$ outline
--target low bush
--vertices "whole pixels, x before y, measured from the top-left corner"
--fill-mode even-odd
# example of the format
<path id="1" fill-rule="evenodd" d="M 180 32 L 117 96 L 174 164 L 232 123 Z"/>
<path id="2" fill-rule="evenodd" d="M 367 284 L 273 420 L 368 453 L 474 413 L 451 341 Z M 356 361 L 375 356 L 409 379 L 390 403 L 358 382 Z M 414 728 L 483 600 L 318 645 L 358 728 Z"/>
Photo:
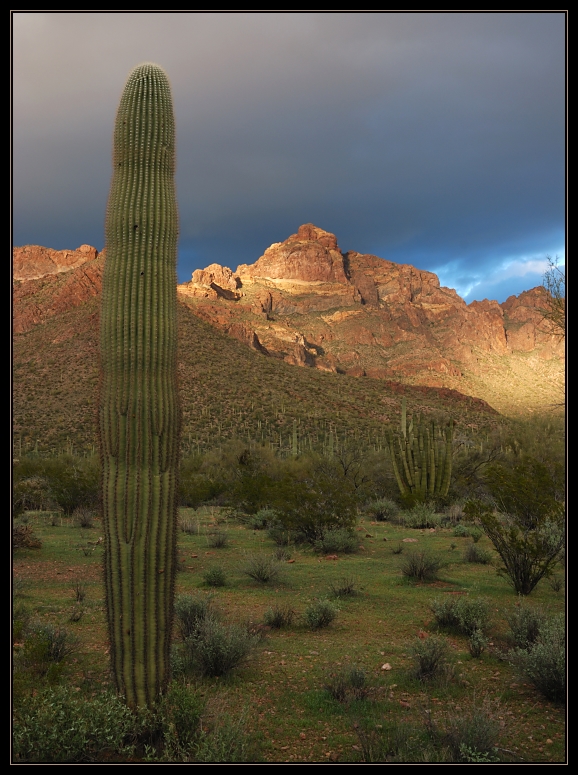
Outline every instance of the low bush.
<path id="1" fill-rule="evenodd" d="M 484 633 L 487 629 L 489 617 L 489 602 L 483 598 L 471 598 L 467 596 L 452 597 L 441 599 L 437 598 L 431 601 L 430 608 L 439 627 L 449 629 L 454 629 L 462 634 L 470 636 L 477 631 Z"/>
<path id="2" fill-rule="evenodd" d="M 357 582 L 355 578 L 351 577 L 342 577 L 330 583 L 331 595 L 334 597 L 341 598 L 358 595 L 356 587 Z"/>
<path id="3" fill-rule="evenodd" d="M 249 632 L 247 627 L 233 623 L 226 624 L 214 618 L 206 618 L 200 626 L 196 633 L 185 641 L 189 664 L 202 675 L 214 677 L 226 675 L 243 663 L 260 640 L 259 636 Z"/>
<path id="4" fill-rule="evenodd" d="M 207 533 L 207 542 L 210 548 L 223 548 L 227 546 L 228 542 L 228 535 L 225 531 L 215 530 Z"/>
<path id="5" fill-rule="evenodd" d="M 280 522 L 276 521 L 270 524 L 267 529 L 267 536 L 279 546 L 287 546 L 293 543 L 294 535 L 293 531 L 286 529 Z"/>
<path id="6" fill-rule="evenodd" d="M 563 615 L 558 615 L 542 623 L 536 641 L 524 649 L 519 648 L 510 652 L 510 660 L 523 675 L 527 677 L 539 692 L 552 701 L 561 702 L 565 701 L 566 687 L 566 649 L 565 624 Z"/>
<path id="7" fill-rule="evenodd" d="M 76 507 L 72 515 L 75 525 L 85 529 L 90 529 L 94 527 L 94 522 L 97 515 L 97 510 L 87 505 L 81 505 Z"/>
<path id="8" fill-rule="evenodd" d="M 290 627 L 293 622 L 295 615 L 295 611 L 289 606 L 275 606 L 267 610 L 264 615 L 264 621 L 265 625 L 275 629 L 280 629 L 286 627 Z"/>
<path id="9" fill-rule="evenodd" d="M 259 583 L 265 584 L 278 580 L 281 572 L 281 566 L 278 560 L 271 556 L 262 554 L 255 554 L 246 556 L 246 562 L 242 569 L 243 573 Z"/>
<path id="10" fill-rule="evenodd" d="M 466 763 L 490 763 L 499 761 L 496 750 L 500 729 L 499 722 L 487 701 L 480 706 L 474 702 L 473 706 L 467 711 L 447 717 L 442 739 L 449 747 L 452 761 Z"/>
<path id="11" fill-rule="evenodd" d="M 400 506 L 393 500 L 383 498 L 372 500 L 363 507 L 363 512 L 376 521 L 385 521 L 394 520 L 398 515 L 400 511 Z"/>
<path id="12" fill-rule="evenodd" d="M 94 762 L 105 754 L 117 753 L 130 754 L 132 749 L 125 746 L 125 738 L 138 729 L 138 722 L 135 716 L 116 694 L 107 694 L 88 699 L 79 696 L 71 687 L 63 686 L 41 691 L 23 700 L 15 710 L 13 732 L 13 752 L 16 762 Z"/>
<path id="13" fill-rule="evenodd" d="M 227 582 L 226 574 L 223 568 L 219 566 L 215 566 L 210 568 L 204 573 L 203 578 L 206 585 L 213 587 L 221 587 L 226 586 Z"/>
<path id="14" fill-rule="evenodd" d="M 491 564 L 493 558 L 491 552 L 480 547 L 475 543 L 468 544 L 464 553 L 464 562 L 482 564 L 486 565 Z"/>
<path id="15" fill-rule="evenodd" d="M 339 702 L 343 703 L 353 700 L 363 700 L 369 695 L 369 688 L 367 684 L 367 676 L 364 670 L 358 667 L 353 666 L 344 668 L 328 674 L 324 686 L 325 690 L 329 693 L 332 698 Z"/>
<path id="16" fill-rule="evenodd" d="M 327 599 L 320 598 L 313 603 L 304 611 L 304 618 L 310 629 L 314 630 L 328 627 L 337 617 L 339 610 L 337 606 Z"/>
<path id="17" fill-rule="evenodd" d="M 355 534 L 351 530 L 345 529 L 326 530 L 322 539 L 317 540 L 313 544 L 314 551 L 318 553 L 331 554 L 350 554 L 359 551 L 359 541 Z"/>
<path id="18" fill-rule="evenodd" d="M 408 553 L 404 559 L 401 568 L 402 574 L 408 578 L 421 582 L 437 580 L 438 573 L 442 566 L 442 561 L 438 558 L 426 551 L 414 551 Z"/>
<path id="19" fill-rule="evenodd" d="M 200 525 L 198 520 L 193 519 L 189 518 L 185 518 L 180 521 L 180 528 L 182 532 L 188 535 L 200 535 Z"/>
<path id="20" fill-rule="evenodd" d="M 248 524 L 251 529 L 256 530 L 265 530 L 278 520 L 278 512 L 272 509 L 263 508 L 251 517 Z"/>
<path id="21" fill-rule="evenodd" d="M 78 649 L 78 639 L 67 630 L 61 627 L 56 627 L 51 624 L 34 621 L 30 621 L 23 632 L 24 642 L 18 657 L 18 667 L 24 669 L 29 673 L 43 676 L 56 677 L 60 671 L 55 668 Z"/>
<path id="22" fill-rule="evenodd" d="M 510 637 L 514 648 L 526 649 L 536 642 L 538 636 L 541 628 L 546 620 L 546 613 L 540 608 L 530 606 L 523 599 L 504 613 L 510 629 Z"/>
<path id="23" fill-rule="evenodd" d="M 214 612 L 212 604 L 212 597 L 209 595 L 198 596 L 188 595 L 182 595 L 176 598 L 174 608 L 174 613 L 177 621 L 177 625 L 181 638 L 185 640 L 197 634 L 205 620 L 214 616 Z"/>
<path id="24" fill-rule="evenodd" d="M 440 526 L 442 522 L 442 516 L 436 513 L 431 507 L 426 504 L 422 504 L 418 503 L 409 510 L 400 515 L 403 519 L 403 523 L 407 528 L 422 529 L 426 529 Z"/>
<path id="25" fill-rule="evenodd" d="M 412 645 L 409 652 L 414 664 L 413 674 L 419 681 L 426 682 L 447 678 L 451 675 L 451 667 L 449 659 L 450 655 L 450 650 L 446 639 L 439 636 L 430 636 L 423 639 L 417 639 Z"/>
<path id="26" fill-rule="evenodd" d="M 31 526 L 24 524 L 22 525 L 13 525 L 12 534 L 12 549 L 40 549 L 42 546 L 42 542 L 35 534 Z"/>

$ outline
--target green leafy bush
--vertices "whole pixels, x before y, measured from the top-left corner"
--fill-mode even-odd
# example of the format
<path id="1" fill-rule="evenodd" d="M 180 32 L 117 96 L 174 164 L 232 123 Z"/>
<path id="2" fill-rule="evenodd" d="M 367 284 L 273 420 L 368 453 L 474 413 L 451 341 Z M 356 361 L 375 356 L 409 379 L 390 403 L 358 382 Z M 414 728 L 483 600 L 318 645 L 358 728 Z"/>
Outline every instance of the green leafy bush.
<path id="1" fill-rule="evenodd" d="M 62 686 L 44 690 L 23 700 L 15 710 L 13 732 L 13 753 L 17 762 L 92 762 L 105 753 L 128 753 L 124 739 L 138 728 L 137 719 L 120 698 L 113 694 L 107 694 L 88 699 L 79 696 L 71 687 Z"/>
<path id="2" fill-rule="evenodd" d="M 336 618 L 339 612 L 339 608 L 327 599 L 321 598 L 312 603 L 304 612 L 304 618 L 308 626 L 313 630 L 324 628 L 329 626 Z"/>
<path id="3" fill-rule="evenodd" d="M 403 523 L 407 528 L 422 529 L 427 529 L 440 526 L 442 521 L 442 516 L 438 514 L 428 505 L 424 503 L 417 503 L 409 510 L 403 512 Z"/>
<path id="4" fill-rule="evenodd" d="M 518 648 L 509 653 L 511 661 L 532 683 L 546 698 L 556 702 L 564 702 L 566 692 L 566 642 L 564 616 L 560 614 L 546 621 L 541 625 L 539 633 L 534 642 L 524 649 Z"/>
<path id="5" fill-rule="evenodd" d="M 477 631 L 483 632 L 487 629 L 489 617 L 489 602 L 484 598 L 472 598 L 468 596 L 452 597 L 441 599 L 437 598 L 431 601 L 430 608 L 438 625 L 443 628 L 454 629 L 462 634 L 470 636 Z"/>

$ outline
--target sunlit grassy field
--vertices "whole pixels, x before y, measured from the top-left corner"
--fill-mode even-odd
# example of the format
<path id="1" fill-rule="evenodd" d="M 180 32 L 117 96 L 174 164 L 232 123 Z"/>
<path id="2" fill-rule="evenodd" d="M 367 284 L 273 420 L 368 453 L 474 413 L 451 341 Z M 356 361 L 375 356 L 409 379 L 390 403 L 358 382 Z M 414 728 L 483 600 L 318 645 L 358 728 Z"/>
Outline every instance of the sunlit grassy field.
<path id="1" fill-rule="evenodd" d="M 323 555 L 304 545 L 284 547 L 284 556 L 265 530 L 257 530 L 215 507 L 196 510 L 182 509 L 179 517 L 191 532 L 178 532 L 179 569 L 175 594 L 212 595 L 212 605 L 224 621 L 242 623 L 260 638 L 247 659 L 228 675 L 217 678 L 186 674 L 175 678 L 196 688 L 206 704 L 203 723 L 208 727 L 224 717 L 243 720 L 246 733 L 253 737 L 254 759 L 266 762 L 369 762 L 372 742 L 389 729 L 405 729 L 407 750 L 415 750 L 414 761 L 435 761 L 435 756 L 419 748 L 433 729 L 442 729 L 482 707 L 499 729 L 496 756 L 502 762 L 561 762 L 565 760 L 565 707 L 545 699 L 506 659 L 509 629 L 505 614 L 518 603 L 512 588 L 496 571 L 499 559 L 485 535 L 476 545 L 493 555 L 491 565 L 464 561 L 464 552 L 473 539 L 455 535 L 452 523 L 437 529 L 411 529 L 398 524 L 358 520 L 355 533 L 360 547 L 352 554 Z M 17 549 L 14 553 L 14 604 L 30 618 L 64 627 L 78 638 L 77 649 L 63 661 L 51 681 L 67 684 L 86 697 L 110 686 L 102 576 L 102 528 L 98 519 L 92 528 L 77 527 L 71 519 L 30 511 L 24 517 L 43 544 L 40 549 Z M 435 637 L 439 630 L 431 608 L 432 601 L 463 596 L 488 600 L 490 615 L 485 645 L 479 658 L 471 655 L 467 637 L 457 631 L 440 631 L 450 644 L 450 671 L 435 681 L 419 681 L 414 674 L 413 645 Z M 563 567 L 557 567 L 558 585 L 543 579 L 527 601 L 551 615 L 564 611 Z M 365 697 L 336 700 L 328 689 L 335 676 L 354 666 L 365 672 Z M 442 561 L 436 580 L 418 583 L 401 572 L 411 551 L 424 551 Z M 24 636 L 15 630 L 14 705 L 50 680 L 17 667 Z M 245 572 L 253 556 L 278 554 L 278 576 L 267 584 L 256 581 Z M 304 614 L 319 599 L 327 598 L 339 611 L 330 626 L 312 630 Z M 264 625 L 267 612 L 274 607 L 295 612 L 290 626 L 278 629 Z M 206 573 L 220 567 L 226 585 L 212 588 L 205 580 Z M 215 530 L 224 535 L 223 546 L 215 546 Z M 175 645 L 180 639 L 175 625 Z"/>

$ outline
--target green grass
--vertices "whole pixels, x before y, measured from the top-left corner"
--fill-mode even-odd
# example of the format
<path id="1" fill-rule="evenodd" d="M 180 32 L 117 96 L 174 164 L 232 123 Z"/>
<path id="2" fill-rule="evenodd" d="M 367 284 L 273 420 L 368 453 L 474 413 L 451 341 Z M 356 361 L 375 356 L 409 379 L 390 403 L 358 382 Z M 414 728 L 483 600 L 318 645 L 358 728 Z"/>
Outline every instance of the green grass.
<path id="1" fill-rule="evenodd" d="M 458 552 L 451 552 L 452 530 L 420 531 L 385 523 L 360 523 L 360 552 L 329 561 L 305 547 L 291 547 L 292 563 L 284 563 L 282 580 L 265 585 L 257 584 L 242 572 L 247 554 L 272 554 L 276 546 L 266 534 L 231 520 L 219 525 L 230 537 L 225 550 L 207 548 L 206 533 L 216 525 L 219 509 L 181 510 L 181 518 L 197 518 L 202 529 L 199 535 L 179 533 L 179 551 L 185 570 L 177 576 L 177 594 L 207 594 L 204 576 L 217 561 L 227 575 L 228 586 L 212 590 L 214 608 L 227 620 L 267 631 L 242 668 L 223 678 L 189 678 L 208 700 L 225 703 L 227 713 L 236 714 L 250 708 L 250 726 L 260 739 L 265 762 L 355 762 L 361 760 L 355 724 L 365 718 L 377 723 L 423 725 L 423 708 L 429 706 L 441 724 L 447 713 L 456 715 L 484 697 L 502 700 L 497 720 L 502 722 L 500 744 L 503 761 L 559 762 L 564 759 L 564 708 L 544 699 L 498 652 L 509 628 L 504 613 L 516 601 L 510 586 L 495 573 L 495 567 L 463 562 Z M 73 526 L 72 518 L 52 527 L 49 517 L 37 512 L 27 515 L 42 543 L 40 550 L 17 550 L 14 555 L 14 574 L 18 579 L 18 601 L 36 620 L 66 627 L 79 639 L 78 651 L 64 663 L 60 679 L 88 696 L 110 686 L 106 648 L 105 612 L 101 576 L 102 547 L 87 557 L 76 548 L 79 543 L 99 539 L 99 521 L 91 531 Z M 435 632 L 430 600 L 455 593 L 487 598 L 490 602 L 489 646 L 478 660 L 470 657 L 466 635 L 448 634 L 456 677 L 430 691 L 412 676 L 411 646 L 419 632 L 431 637 Z M 410 536 L 418 542 L 403 545 L 442 555 L 448 561 L 433 584 L 405 581 L 400 568 L 404 554 L 394 556 L 390 547 Z M 365 671 L 371 692 L 365 701 L 342 704 L 327 698 L 323 688 L 328 672 L 345 669 L 352 664 Z M 355 578 L 358 594 L 340 598 L 338 616 L 329 628 L 311 630 L 302 616 L 308 606 L 345 578 Z M 552 613 L 564 610 L 564 598 L 543 581 L 531 596 L 530 603 Z M 297 614 L 288 628 L 264 629 L 264 614 L 273 607 L 292 608 Z M 86 587 L 85 612 L 79 622 L 67 622 L 75 601 L 74 581 L 81 576 Z M 15 683 L 15 704 L 37 687 L 23 678 Z M 485 536 L 478 545 L 493 552 Z"/>

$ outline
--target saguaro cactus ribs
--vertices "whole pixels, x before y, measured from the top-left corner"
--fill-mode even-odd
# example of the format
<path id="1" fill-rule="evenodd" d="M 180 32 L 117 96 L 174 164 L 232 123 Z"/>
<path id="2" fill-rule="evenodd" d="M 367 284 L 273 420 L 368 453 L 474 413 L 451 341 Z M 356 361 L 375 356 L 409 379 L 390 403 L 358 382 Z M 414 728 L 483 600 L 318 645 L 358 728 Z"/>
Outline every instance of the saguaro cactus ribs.
<path id="1" fill-rule="evenodd" d="M 175 133 L 171 94 L 167 76 L 159 66 L 149 63 L 138 66 L 130 73 L 118 109 L 114 132 L 113 174 L 106 218 L 106 257 L 101 315 L 101 392 L 99 410 L 105 543 L 105 585 L 112 668 L 117 687 L 132 707 L 153 703 L 169 679 L 169 657 L 176 562 L 176 487 L 180 427 L 176 372 L 176 259 L 178 220 L 174 181 Z"/>

